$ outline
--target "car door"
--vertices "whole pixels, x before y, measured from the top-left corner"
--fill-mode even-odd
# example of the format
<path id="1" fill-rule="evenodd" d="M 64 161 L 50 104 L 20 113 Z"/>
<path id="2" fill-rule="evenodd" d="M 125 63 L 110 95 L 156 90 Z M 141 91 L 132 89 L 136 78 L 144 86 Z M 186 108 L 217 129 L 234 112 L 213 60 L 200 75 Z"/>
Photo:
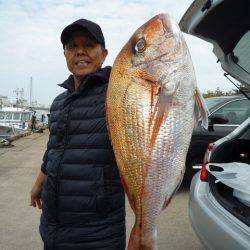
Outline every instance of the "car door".
<path id="1" fill-rule="evenodd" d="M 213 124 L 213 130 L 208 130 L 204 129 L 201 125 L 197 126 L 193 134 L 190 146 L 187 157 L 187 162 L 189 162 L 189 165 L 200 163 L 202 160 L 203 156 L 208 144 L 214 142 L 230 133 L 235 129 L 250 116 L 250 100 L 246 99 L 241 98 L 241 99 L 230 100 L 222 105 L 211 113 L 211 115 L 213 114 L 222 116 L 228 120 L 227 124 Z"/>
<path id="2" fill-rule="evenodd" d="M 213 112 L 212 114 L 223 116 L 224 118 L 228 119 L 228 123 L 226 124 L 214 124 L 213 129 L 214 127 L 214 131 L 210 132 L 213 137 L 218 139 L 225 136 L 230 133 L 236 128 L 250 116 L 250 101 L 246 99 L 237 99 L 239 100 L 234 100 L 227 103 Z"/>

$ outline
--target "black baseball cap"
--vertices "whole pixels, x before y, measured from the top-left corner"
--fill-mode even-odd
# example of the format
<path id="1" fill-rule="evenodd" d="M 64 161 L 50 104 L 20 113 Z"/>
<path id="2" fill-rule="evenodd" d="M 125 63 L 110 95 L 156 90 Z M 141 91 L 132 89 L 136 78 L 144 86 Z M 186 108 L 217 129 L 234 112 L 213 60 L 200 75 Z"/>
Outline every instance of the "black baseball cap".
<path id="1" fill-rule="evenodd" d="M 64 46 L 69 40 L 74 32 L 83 30 L 87 30 L 97 41 L 99 43 L 105 48 L 105 42 L 103 34 L 101 29 L 99 25 L 91 21 L 84 19 L 80 19 L 65 27 L 61 34 L 61 41 Z"/>

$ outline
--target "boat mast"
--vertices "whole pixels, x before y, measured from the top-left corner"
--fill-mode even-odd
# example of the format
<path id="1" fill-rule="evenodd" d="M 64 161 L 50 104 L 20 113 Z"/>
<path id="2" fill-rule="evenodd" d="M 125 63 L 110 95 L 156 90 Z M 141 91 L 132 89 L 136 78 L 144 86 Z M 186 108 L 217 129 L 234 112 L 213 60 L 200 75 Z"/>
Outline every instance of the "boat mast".
<path id="1" fill-rule="evenodd" d="M 32 90 L 33 80 L 31 75 L 30 80 L 30 107 L 32 107 L 33 101 L 32 91 L 34 90 Z"/>
<path id="2" fill-rule="evenodd" d="M 16 107 L 18 110 L 19 100 L 19 95 L 21 91 L 20 92 L 19 88 L 18 88 L 12 92 L 14 92 L 15 95 L 16 93 Z"/>

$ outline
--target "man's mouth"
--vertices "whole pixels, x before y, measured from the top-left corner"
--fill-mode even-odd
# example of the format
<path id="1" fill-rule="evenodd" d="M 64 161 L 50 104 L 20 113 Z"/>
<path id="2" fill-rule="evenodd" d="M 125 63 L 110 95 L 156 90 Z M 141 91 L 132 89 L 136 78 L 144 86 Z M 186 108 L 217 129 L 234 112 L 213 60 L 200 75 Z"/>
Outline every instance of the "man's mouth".
<path id="1" fill-rule="evenodd" d="M 75 64 L 78 66 L 88 66 L 86 65 L 90 64 L 90 62 L 83 60 L 79 60 L 81 61 L 77 61 Z"/>

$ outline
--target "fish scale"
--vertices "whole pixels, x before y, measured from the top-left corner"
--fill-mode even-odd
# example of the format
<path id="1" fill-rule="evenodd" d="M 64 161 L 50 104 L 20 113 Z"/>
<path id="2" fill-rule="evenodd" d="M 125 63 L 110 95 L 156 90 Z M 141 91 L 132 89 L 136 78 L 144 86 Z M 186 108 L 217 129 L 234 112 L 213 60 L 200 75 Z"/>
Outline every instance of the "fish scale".
<path id="1" fill-rule="evenodd" d="M 162 210 L 168 205 L 172 197 L 178 188 L 183 177 L 185 169 L 185 161 L 194 125 L 200 118 L 205 128 L 207 124 L 207 110 L 201 95 L 197 88 L 193 65 L 184 39 L 177 25 L 168 14 L 161 14 L 154 17 L 140 27 L 136 31 L 117 56 L 111 72 L 106 101 L 107 120 L 110 136 L 122 182 L 132 208 L 135 214 L 135 223 L 131 233 L 128 246 L 128 250 L 157 250 L 157 232 L 156 228 L 157 218 Z M 200 112 L 194 112 L 195 108 Z"/>
<path id="2" fill-rule="evenodd" d="M 170 127 L 177 127 L 174 121 L 170 116 L 169 122 L 166 120 L 166 125 L 163 129 L 162 133 L 168 133 L 172 135 L 176 135 L 175 138 L 171 137 L 170 135 L 169 140 L 156 141 L 156 145 L 162 145 L 161 147 L 157 147 L 155 151 L 158 155 L 152 158 L 157 160 L 157 166 L 154 167 L 150 173 L 154 179 L 153 182 L 158 184 L 153 186 L 147 185 L 146 186 L 150 187 L 151 191 L 149 194 L 152 196 L 148 198 L 149 203 L 145 207 L 147 208 L 145 216 L 148 220 L 152 219 L 151 225 L 155 225 L 157 216 L 161 210 L 165 199 L 171 196 L 174 190 L 182 178 L 182 174 L 178 174 L 178 172 L 174 166 L 172 168 L 171 164 L 175 163 L 174 164 L 179 167 L 179 172 L 184 172 L 184 163 L 183 159 L 185 156 L 184 151 L 185 153 L 186 149 L 183 145 L 184 144 L 188 145 L 190 143 L 186 143 L 183 141 L 183 137 L 179 136 L 176 132 L 169 132 L 171 131 Z M 161 197 L 156 198 L 157 190 L 160 190 Z M 166 178 L 173 181 L 167 185 L 165 183 Z M 157 181 L 158 175 L 162 176 L 161 181 Z M 162 152 L 159 148 L 168 148 Z M 159 205 L 155 207 L 155 201 L 158 201 Z M 179 150 L 180 146 L 183 146 L 183 151 Z M 150 207 L 149 204 L 154 204 L 154 208 Z M 163 190 L 166 186 L 170 190 Z M 183 127 L 183 123 L 178 126 Z M 158 174 L 154 174 L 158 169 Z M 152 213 L 153 208 L 156 210 Z M 190 135 L 192 131 L 188 131 Z M 174 144 L 168 142 L 176 142 Z M 170 175 L 172 177 L 166 177 Z M 161 161 L 158 160 L 160 157 Z M 161 157 L 165 155 L 166 157 Z M 179 129 L 177 128 L 177 132 Z M 169 147 L 166 146 L 169 145 Z"/>

